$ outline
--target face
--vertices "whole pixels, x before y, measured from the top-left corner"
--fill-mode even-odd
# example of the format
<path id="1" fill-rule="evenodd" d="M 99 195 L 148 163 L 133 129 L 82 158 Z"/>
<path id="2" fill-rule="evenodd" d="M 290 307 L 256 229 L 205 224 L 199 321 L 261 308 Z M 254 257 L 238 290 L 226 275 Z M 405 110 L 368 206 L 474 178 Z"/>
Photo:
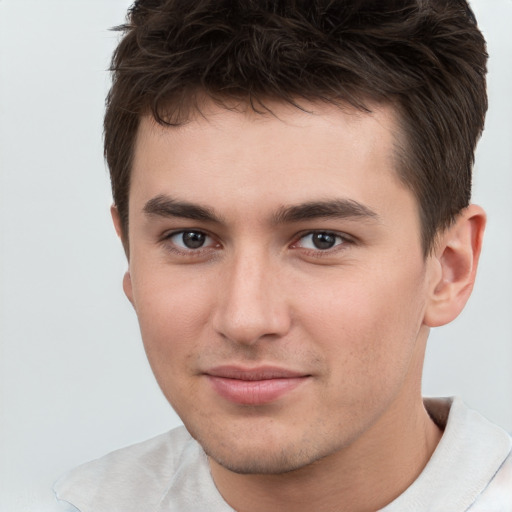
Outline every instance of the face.
<path id="1" fill-rule="evenodd" d="M 392 111 L 380 107 L 371 115 L 312 103 L 310 114 L 281 104 L 273 105 L 274 116 L 214 108 L 179 128 L 159 127 L 149 118 L 143 119 L 136 146 L 130 195 L 129 230 L 130 266 L 123 285 L 137 313 L 147 356 L 162 390 L 187 427 L 216 463 L 240 473 L 277 473 L 293 470 L 340 452 L 372 435 L 387 417 L 407 414 L 407 408 L 420 394 L 421 362 L 428 328 L 423 323 L 430 278 L 429 260 L 422 255 L 418 208 L 411 192 L 398 181 L 393 155 L 395 123 Z"/>

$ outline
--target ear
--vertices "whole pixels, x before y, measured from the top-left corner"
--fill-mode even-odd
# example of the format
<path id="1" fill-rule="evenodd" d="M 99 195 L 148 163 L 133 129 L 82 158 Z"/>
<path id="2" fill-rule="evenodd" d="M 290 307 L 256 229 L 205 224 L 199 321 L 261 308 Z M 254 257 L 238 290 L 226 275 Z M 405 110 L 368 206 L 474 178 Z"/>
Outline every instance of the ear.
<path id="1" fill-rule="evenodd" d="M 486 215 L 482 208 L 476 205 L 470 205 L 458 216 L 454 224 L 439 235 L 434 255 L 430 256 L 432 265 L 436 269 L 432 273 L 433 278 L 429 286 L 429 294 L 425 312 L 424 323 L 431 328 L 447 324 L 456 318 L 464 307 L 473 289 L 486 221 Z"/>
<path id="2" fill-rule="evenodd" d="M 128 271 L 126 271 L 123 277 L 123 289 L 126 296 L 135 309 L 135 305 L 133 295 L 133 290 L 131 277 L 129 269 Z"/>
<path id="3" fill-rule="evenodd" d="M 116 233 L 119 238 L 123 237 L 122 236 L 122 231 L 120 215 L 118 210 L 115 204 L 112 204 L 110 208 L 111 215 Z"/>
<path id="4" fill-rule="evenodd" d="M 119 212 L 116 206 L 112 205 L 110 209 L 111 214 L 116 233 L 120 239 L 122 243 L 125 253 L 129 260 L 129 254 L 128 235 L 124 231 Z"/>
<path id="5" fill-rule="evenodd" d="M 119 212 L 116 206 L 112 205 L 110 210 L 116 232 L 118 236 L 121 240 L 126 254 L 129 261 L 128 245 L 123 229 Z M 123 281 L 123 289 L 125 294 L 133 306 L 134 304 L 133 295 L 133 291 L 130 272 L 129 270 L 124 274 Z"/>

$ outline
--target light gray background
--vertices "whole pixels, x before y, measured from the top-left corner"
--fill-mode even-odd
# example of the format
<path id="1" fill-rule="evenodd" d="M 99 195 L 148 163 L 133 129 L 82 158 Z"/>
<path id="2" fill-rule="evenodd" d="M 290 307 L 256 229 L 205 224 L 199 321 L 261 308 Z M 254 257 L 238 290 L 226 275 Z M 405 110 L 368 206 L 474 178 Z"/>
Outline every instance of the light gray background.
<path id="1" fill-rule="evenodd" d="M 117 36 L 105 29 L 122 22 L 129 0 L 0 0 L 0 459 L 0 512 L 44 511 L 52 503 L 51 484 L 64 470 L 114 449 L 165 431 L 179 422 L 155 385 L 141 346 L 136 319 L 120 288 L 126 263 L 109 218 L 110 190 L 102 158 L 101 129 L 104 96 L 108 87 L 107 64 Z M 427 358 L 424 384 L 425 394 L 463 396 L 467 402 L 512 432 L 512 64 L 512 0 L 474 0 L 472 4 L 487 37 L 491 56 L 489 86 L 491 102 L 486 131 L 478 150 L 474 198 L 488 210 L 489 223 L 479 277 L 474 295 L 462 317 L 452 325 L 432 332 Z"/>

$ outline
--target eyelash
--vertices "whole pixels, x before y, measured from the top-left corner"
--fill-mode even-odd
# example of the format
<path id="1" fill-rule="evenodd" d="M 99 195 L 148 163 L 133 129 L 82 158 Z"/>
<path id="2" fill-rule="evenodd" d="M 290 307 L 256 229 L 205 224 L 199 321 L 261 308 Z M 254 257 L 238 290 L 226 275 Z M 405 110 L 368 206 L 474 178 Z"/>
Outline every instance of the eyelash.
<path id="1" fill-rule="evenodd" d="M 187 233 L 193 233 L 203 235 L 208 238 L 214 241 L 214 237 L 203 230 L 195 229 L 184 229 L 172 232 L 165 234 L 162 238 L 161 242 L 165 245 L 167 250 L 176 254 L 181 255 L 185 255 L 189 257 L 202 256 L 205 252 L 217 248 L 210 246 L 204 247 L 202 246 L 196 249 L 190 248 L 181 247 L 177 246 L 175 242 L 172 241 L 173 238 L 179 235 L 183 235 Z M 216 243 L 216 246 L 220 246 L 220 244 Z"/>
<path id="2" fill-rule="evenodd" d="M 355 243 L 354 239 L 344 233 L 326 230 L 312 230 L 300 234 L 294 243 L 292 243 L 291 248 L 296 249 L 303 249 L 308 256 L 313 256 L 319 258 L 332 255 L 348 248 L 345 246 Z M 309 236 L 313 236 L 319 234 L 335 237 L 336 241 L 334 246 L 326 249 L 302 247 L 298 246 L 299 242 Z"/>
<path id="3" fill-rule="evenodd" d="M 301 249 L 309 256 L 320 257 L 327 256 L 342 250 L 346 250 L 346 245 L 351 245 L 356 242 L 354 238 L 344 233 L 334 231 L 322 230 L 311 230 L 299 234 L 294 240 L 295 240 L 289 247 L 296 250 Z M 184 255 L 190 257 L 204 256 L 204 253 L 215 249 L 221 247 L 221 243 L 217 243 L 213 246 L 202 246 L 195 249 L 191 248 L 184 248 L 177 246 L 175 242 L 172 242 L 173 237 L 190 233 L 201 234 L 215 242 L 214 237 L 203 230 L 197 229 L 183 229 L 178 231 L 174 231 L 166 234 L 162 237 L 161 241 L 169 251 L 179 255 Z M 309 236 L 313 236 L 316 234 L 321 234 L 335 237 L 337 242 L 332 248 L 321 249 L 317 248 L 307 248 L 298 246 L 299 242 Z"/>

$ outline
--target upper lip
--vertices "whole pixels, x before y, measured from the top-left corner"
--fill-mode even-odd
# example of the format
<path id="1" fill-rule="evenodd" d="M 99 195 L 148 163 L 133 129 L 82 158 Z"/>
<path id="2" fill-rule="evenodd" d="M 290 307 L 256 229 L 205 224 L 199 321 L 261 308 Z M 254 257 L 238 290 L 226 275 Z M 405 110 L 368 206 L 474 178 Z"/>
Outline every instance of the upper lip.
<path id="1" fill-rule="evenodd" d="M 211 368 L 204 372 L 207 375 L 217 377 L 241 380 L 250 381 L 291 378 L 299 378 L 309 376 L 306 373 L 279 367 L 273 366 L 262 366 L 251 368 L 237 366 L 227 365 L 225 366 L 219 366 Z"/>

